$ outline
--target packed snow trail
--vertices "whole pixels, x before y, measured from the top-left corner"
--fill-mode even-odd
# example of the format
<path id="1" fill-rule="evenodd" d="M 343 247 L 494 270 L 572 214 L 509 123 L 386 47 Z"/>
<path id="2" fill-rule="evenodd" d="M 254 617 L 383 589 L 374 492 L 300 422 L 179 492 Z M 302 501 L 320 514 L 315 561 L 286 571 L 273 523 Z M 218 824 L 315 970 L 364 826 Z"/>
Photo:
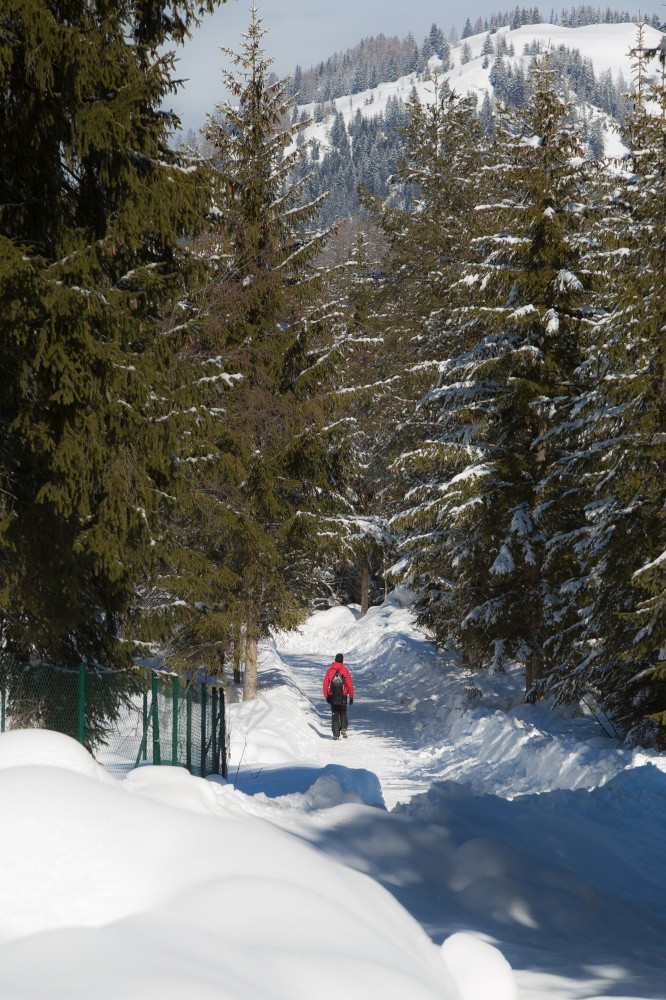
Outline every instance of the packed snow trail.
<path id="1" fill-rule="evenodd" d="M 593 716 L 570 717 L 547 706 L 524 706 L 521 676 L 465 676 L 454 663 L 439 655 L 414 626 L 410 610 L 394 597 L 361 620 L 356 610 L 341 607 L 314 615 L 299 632 L 281 636 L 262 647 L 263 692 L 259 704 L 233 706 L 232 716 L 237 738 L 242 733 L 245 762 L 229 778 L 251 796 L 245 806 L 386 886 L 438 944 L 456 931 L 467 930 L 498 946 L 515 970 L 521 1000 L 615 997 L 666 1000 L 666 872 L 661 833 L 666 823 L 666 765 L 662 757 L 619 749 Z M 337 652 L 342 652 L 356 685 L 348 741 L 332 741 L 329 710 L 320 690 L 324 673 Z"/>
<path id="2" fill-rule="evenodd" d="M 279 777 L 270 773 L 276 764 L 299 762 L 310 769 L 335 764 L 372 771 L 379 780 L 387 809 L 428 790 L 434 781 L 461 780 L 478 790 L 507 796 L 565 788 L 589 788 L 600 785 L 632 763 L 633 753 L 616 748 L 594 716 L 567 718 L 564 713 L 523 704 L 523 674 L 462 673 L 453 658 L 437 652 L 415 625 L 409 604 L 398 592 L 362 618 L 355 608 L 341 607 L 314 614 L 299 631 L 279 635 L 274 643 L 263 643 L 260 652 L 260 679 L 263 692 L 259 702 L 233 706 L 231 780 L 245 792 L 258 792 L 270 781 L 272 795 L 280 791 Z M 349 740 L 333 742 L 329 707 L 323 697 L 322 684 L 325 671 L 339 651 L 353 675 L 356 696 L 349 710 Z M 267 733 L 274 726 L 274 749 L 267 745 Z"/>
<path id="3" fill-rule="evenodd" d="M 302 631 L 279 636 L 275 646 L 266 643 L 261 650 L 260 676 L 264 690 L 271 690 L 271 705 L 289 692 L 298 696 L 298 707 L 289 723 L 280 717 L 275 743 L 282 748 L 287 731 L 293 756 L 306 767 L 315 768 L 333 764 L 374 773 L 380 782 L 384 803 L 389 807 L 429 787 L 428 750 L 418 748 L 416 711 L 420 698 L 431 698 L 424 688 L 437 685 L 439 659 L 427 656 L 428 648 L 413 625 L 411 613 L 393 600 L 380 608 L 373 608 L 364 624 L 359 625 L 359 613 L 349 608 L 338 608 L 315 616 Z M 270 764 L 270 748 L 266 746 L 266 704 L 234 706 L 231 739 L 233 753 L 244 757 L 236 778 L 233 758 L 229 778 L 243 791 L 258 792 L 268 781 L 273 792 L 292 790 L 280 785 L 280 777 L 289 782 L 288 774 L 277 776 L 271 768 L 257 776 L 253 763 Z M 343 652 L 346 666 L 351 670 L 355 688 L 354 705 L 348 707 L 349 727 L 347 740 L 333 741 L 331 727 L 331 709 L 323 698 L 322 679 L 337 652 Z M 254 731 L 261 732 L 262 749 L 254 745 Z M 242 732 L 242 747 L 238 748 L 234 725 Z M 426 663 L 417 668 L 413 663 L 415 656 L 425 657 Z"/>

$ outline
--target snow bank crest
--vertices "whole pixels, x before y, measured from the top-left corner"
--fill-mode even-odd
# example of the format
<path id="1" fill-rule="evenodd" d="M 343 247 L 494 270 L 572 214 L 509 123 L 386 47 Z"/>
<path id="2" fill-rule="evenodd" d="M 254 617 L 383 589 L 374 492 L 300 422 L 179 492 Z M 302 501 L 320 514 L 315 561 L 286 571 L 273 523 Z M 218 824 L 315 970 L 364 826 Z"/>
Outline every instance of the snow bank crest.
<path id="1" fill-rule="evenodd" d="M 470 933 L 458 932 L 446 939 L 441 947 L 441 954 L 453 977 L 460 992 L 462 1000 L 516 1000 L 517 996 L 516 982 L 511 967 L 499 950 L 484 941 L 478 936 Z"/>

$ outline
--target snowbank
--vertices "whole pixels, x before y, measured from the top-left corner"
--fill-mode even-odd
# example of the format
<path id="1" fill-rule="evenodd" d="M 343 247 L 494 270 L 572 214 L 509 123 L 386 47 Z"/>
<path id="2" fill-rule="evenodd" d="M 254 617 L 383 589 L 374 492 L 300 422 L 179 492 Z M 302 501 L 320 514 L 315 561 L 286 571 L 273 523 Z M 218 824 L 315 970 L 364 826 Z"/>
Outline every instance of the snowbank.
<path id="1" fill-rule="evenodd" d="M 109 783 L 114 781 L 93 758 L 84 747 L 74 740 L 62 734 L 45 730 L 11 730 L 2 734 L 0 740 L 0 770 L 8 768 L 26 766 L 55 767 L 83 775 L 92 779 Z"/>
<path id="2" fill-rule="evenodd" d="M 65 737 L 27 732 L 0 735 L 1 854 L 6 861 L 0 886 L 0 996 L 14 1000 L 59 997 L 125 1000 L 222 998 L 284 1000 L 338 997 L 343 975 L 345 996 L 459 1000 L 460 995 L 435 946 L 402 907 L 374 881 L 334 861 L 242 808 L 245 796 L 228 785 L 192 778 L 181 769 L 147 768 L 131 774 L 125 782 L 101 781 L 92 759 L 83 767 L 82 749 Z M 327 791 L 321 784 L 310 793 L 323 801 Z M 48 745 L 57 761 L 42 762 Z M 332 947 L 343 959 L 331 959 Z"/>

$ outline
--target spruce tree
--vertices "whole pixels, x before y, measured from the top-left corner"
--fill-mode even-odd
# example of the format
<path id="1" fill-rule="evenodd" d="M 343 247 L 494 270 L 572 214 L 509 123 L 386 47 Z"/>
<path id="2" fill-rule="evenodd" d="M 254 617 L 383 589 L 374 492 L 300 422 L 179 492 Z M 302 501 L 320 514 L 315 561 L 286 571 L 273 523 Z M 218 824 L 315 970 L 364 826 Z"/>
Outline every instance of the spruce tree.
<path id="1" fill-rule="evenodd" d="M 159 549 L 161 508 L 172 493 L 180 447 L 179 420 L 171 419 L 170 368 L 195 310 L 190 295 L 194 270 L 181 238 L 199 226 L 209 202 L 205 181 L 169 145 L 178 121 L 162 104 L 176 88 L 173 53 L 164 52 L 164 45 L 182 42 L 200 13 L 214 9 L 214 0 L 153 0 L 149 5 L 117 0 L 103 4 L 74 0 L 55 5 L 47 0 L 4 0 L 0 24 L 0 300 L 3 320 L 0 332 L 0 595 L 2 644 L 20 660 L 119 664 L 131 657 L 132 647 L 121 641 L 139 582 L 145 579 Z"/>
<path id="2" fill-rule="evenodd" d="M 570 105 L 558 93 L 556 77 L 548 56 L 533 70 L 534 90 L 531 105 L 506 132 L 499 149 L 500 205 L 490 198 L 486 211 L 498 215 L 502 231 L 490 230 L 485 265 L 492 308 L 485 323 L 490 335 L 467 371 L 480 373 L 482 397 L 490 393 L 485 405 L 494 416 L 484 435 L 484 458 L 491 471 L 480 480 L 484 504 L 479 508 L 488 554 L 488 577 L 464 621 L 498 665 L 510 657 L 526 663 L 526 694 L 533 696 L 549 666 L 545 649 L 549 633 L 549 611 L 554 569 L 544 563 L 547 537 L 560 532 L 573 514 L 549 488 L 551 467 L 560 455 L 551 434 L 555 415 L 563 400 L 572 395 L 586 298 L 580 259 L 585 243 L 583 210 L 588 196 L 580 136 Z"/>
<path id="3" fill-rule="evenodd" d="M 416 453 L 423 462 L 423 484 L 411 493 L 422 501 L 410 514 L 421 533 L 407 543 L 424 569 L 419 589 L 423 594 L 423 616 L 440 640 L 460 648 L 465 663 L 500 667 L 512 658 L 525 663 L 527 692 L 543 672 L 544 616 L 549 584 L 543 567 L 544 526 L 540 523 L 543 487 L 551 458 L 548 440 L 552 408 L 567 388 L 577 361 L 578 300 L 583 286 L 577 274 L 579 213 L 575 207 L 582 198 L 577 138 L 566 103 L 559 98 L 547 63 L 536 70 L 533 108 L 517 120 L 498 122 L 498 137 L 487 172 L 494 179 L 474 214 L 483 220 L 485 231 L 471 235 L 479 256 L 470 259 L 461 281 L 474 293 L 468 304 L 460 299 L 447 318 L 451 330 L 458 330 L 441 360 L 439 381 L 421 405 L 436 429 L 430 441 Z"/>
<path id="4" fill-rule="evenodd" d="M 223 49 L 234 67 L 223 75 L 230 96 L 209 117 L 204 134 L 211 147 L 217 229 L 208 242 L 208 254 L 218 262 L 218 274 L 207 295 L 209 315 L 203 334 L 191 349 L 220 364 L 236 383 L 221 399 L 218 412 L 210 411 L 210 459 L 200 462 L 187 548 L 193 566 L 210 564 L 220 586 L 210 589 L 191 572 L 172 582 L 187 604 L 189 619 L 173 648 L 184 659 L 194 652 L 201 662 L 214 650 L 245 646 L 244 699 L 254 698 L 257 690 L 257 640 L 272 628 L 294 626 L 316 584 L 315 528 L 318 509 L 333 509 L 331 481 L 335 479 L 337 459 L 320 433 L 321 416 L 316 399 L 317 379 L 310 374 L 321 299 L 321 278 L 315 262 L 327 234 L 312 228 L 319 203 L 302 203 L 305 178 L 297 179 L 297 167 L 309 148 L 295 141 L 307 121 L 290 122 L 293 101 L 287 80 L 274 80 L 263 47 L 264 30 L 255 6 L 239 52 Z"/>
<path id="5" fill-rule="evenodd" d="M 483 141 L 481 128 L 473 100 L 457 98 L 436 76 L 433 80 L 433 100 L 422 106 L 416 97 L 409 102 L 410 118 L 405 130 L 405 154 L 399 165 L 400 193 L 409 200 L 407 210 L 369 201 L 390 248 L 382 266 L 385 273 L 382 288 L 384 322 L 385 398 L 379 411 L 381 423 L 393 429 L 389 453 L 393 466 L 387 511 L 392 517 L 391 526 L 402 541 L 402 558 L 392 572 L 393 578 L 404 580 L 417 596 L 417 613 L 442 643 L 451 616 L 450 595 L 443 577 L 442 534 L 431 526 L 431 513 L 439 495 L 441 464 L 452 459 L 442 436 L 432 385 L 444 359 L 470 341 L 467 320 L 456 321 L 470 304 L 470 285 L 466 280 L 478 213 L 474 212 L 483 165 Z"/>
<path id="6" fill-rule="evenodd" d="M 359 229 L 349 257 L 333 274 L 335 321 L 332 337 L 318 367 L 325 391 L 323 404 L 329 412 L 330 433 L 343 455 L 338 483 L 340 510 L 322 520 L 320 530 L 326 540 L 327 556 L 332 572 L 328 584 L 335 599 L 359 602 L 362 616 L 367 612 L 373 595 L 384 583 L 386 563 L 393 549 L 394 538 L 386 523 L 391 509 L 391 477 L 388 471 L 395 436 L 389 400 L 395 385 L 392 379 L 395 370 L 391 359 L 387 357 L 386 315 L 383 305 L 384 292 L 376 250 L 367 232 Z"/>
<path id="7" fill-rule="evenodd" d="M 666 120 L 666 83 L 663 65 L 655 82 L 650 82 L 646 64 L 642 29 L 639 25 L 634 88 L 625 136 L 630 150 L 624 162 L 617 165 L 607 186 L 606 211 L 589 255 L 607 263 L 602 312 L 583 342 L 584 356 L 580 371 L 581 391 L 563 427 L 568 455 L 559 472 L 578 482 L 576 493 L 587 517 L 577 531 L 562 536 L 554 547 L 567 555 L 571 571 L 560 590 L 561 634 L 553 643 L 558 662 L 548 687 L 563 701 L 590 696 L 613 717 L 619 730 L 635 740 L 651 738 L 649 716 L 666 723 L 664 601 L 666 582 L 664 574 L 664 507 L 666 496 L 664 453 L 665 417 L 666 245 L 664 131 Z"/>

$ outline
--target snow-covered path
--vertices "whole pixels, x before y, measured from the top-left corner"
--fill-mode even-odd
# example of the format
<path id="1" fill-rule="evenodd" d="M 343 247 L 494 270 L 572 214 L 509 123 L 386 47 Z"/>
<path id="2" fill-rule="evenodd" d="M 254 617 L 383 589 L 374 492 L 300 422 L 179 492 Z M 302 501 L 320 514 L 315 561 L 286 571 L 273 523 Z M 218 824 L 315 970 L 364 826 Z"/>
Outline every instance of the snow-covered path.
<path id="1" fill-rule="evenodd" d="M 594 716 L 568 717 L 545 706 L 523 706 L 520 677 L 466 677 L 432 649 L 414 627 L 409 610 L 391 601 L 362 619 L 347 607 L 315 615 L 302 630 L 263 646 L 264 707 L 236 705 L 233 723 L 243 735 L 246 760 L 236 775 L 237 787 L 254 796 L 247 807 L 384 885 L 438 943 L 459 930 L 473 931 L 499 947 L 515 969 L 521 1000 L 623 997 L 666 1000 L 666 884 L 661 831 L 666 820 L 666 770 L 663 759 L 619 749 Z M 348 741 L 331 740 L 329 710 L 320 692 L 323 674 L 337 652 L 343 652 L 354 678 L 356 693 Z M 360 803 L 380 804 L 383 799 L 387 812 Z"/>
<path id="2" fill-rule="evenodd" d="M 372 669 L 355 671 L 357 678 L 357 696 L 353 706 L 348 707 L 349 728 L 347 740 L 333 741 L 331 727 L 331 711 L 322 696 L 322 678 L 332 658 L 294 654 L 284 656 L 284 661 L 291 669 L 293 678 L 302 693 L 310 702 L 318 739 L 313 736 L 312 757 L 323 765 L 334 763 L 350 768 L 370 771 L 379 778 L 385 802 L 390 809 L 400 798 L 410 797 L 414 790 L 411 785 L 415 763 L 412 742 L 409 738 L 408 726 L 399 706 L 394 706 L 381 699 L 363 701 L 373 689 L 375 678 Z"/>
<path id="3" fill-rule="evenodd" d="M 287 697 L 292 719 L 281 718 L 275 740 L 287 757 L 297 759 L 303 767 L 315 769 L 331 765 L 371 772 L 378 780 L 388 809 L 429 787 L 433 778 L 441 775 L 442 759 L 450 750 L 440 745 L 437 751 L 422 738 L 425 717 L 432 726 L 441 682 L 441 658 L 437 657 L 414 628 L 410 611 L 392 602 L 372 610 L 365 622 L 360 622 L 358 612 L 342 607 L 313 617 L 300 632 L 280 636 L 276 644 L 263 644 L 260 667 L 264 690 L 271 689 L 271 703 Z M 237 776 L 233 759 L 229 776 L 243 791 L 256 792 L 268 783 L 273 794 L 287 790 L 274 768 L 265 769 L 258 777 L 254 765 L 270 763 L 270 752 L 266 746 L 266 707 L 234 706 L 231 749 L 243 754 L 243 763 Z M 330 709 L 323 698 L 322 679 L 335 654 L 341 650 L 352 673 L 356 694 L 354 705 L 349 707 L 349 739 L 332 741 Z M 254 732 L 261 733 L 262 748 L 254 746 Z M 242 750 L 236 748 L 242 732 Z"/>
<path id="4" fill-rule="evenodd" d="M 0 1000 L 334 1000 L 343 992 L 348 1000 L 623 1000 L 666 1000 L 666 759 L 621 749 L 594 717 L 523 704 L 520 675 L 466 675 L 425 641 L 400 593 L 361 619 L 356 608 L 336 608 L 313 615 L 300 630 L 261 644 L 259 698 L 230 706 L 231 756 L 229 780 L 192 778 L 183 768 L 141 767 L 116 781 L 79 744 L 58 734 L 19 730 L 0 735 L 0 851 L 6 862 L 0 878 Z M 349 739 L 333 742 L 321 687 L 324 670 L 341 651 L 356 683 Z M 331 974 L 331 937 L 343 958 L 341 974 Z"/>
<path id="5" fill-rule="evenodd" d="M 299 631 L 279 636 L 276 642 L 262 644 L 260 666 L 263 690 L 270 695 L 271 713 L 264 698 L 257 705 L 234 705 L 232 737 L 232 779 L 241 754 L 244 760 L 236 784 L 247 791 L 259 791 L 252 766 L 258 764 L 266 770 L 263 781 L 271 781 L 271 765 L 276 764 L 265 742 L 277 702 L 285 701 L 275 738 L 277 756 L 312 768 L 335 764 L 369 770 L 379 779 L 387 809 L 429 789 L 433 782 L 449 779 L 471 785 L 475 791 L 509 797 L 558 789 L 592 788 L 603 784 L 642 756 L 620 749 L 594 716 L 567 717 L 566 713 L 522 704 L 522 675 L 463 674 L 452 659 L 435 651 L 415 626 L 409 607 L 392 598 L 362 619 L 354 608 L 337 608 L 314 615 Z M 336 743 L 331 740 L 330 711 L 322 696 L 323 675 L 337 652 L 342 652 L 354 678 L 356 698 L 349 710 L 350 739 Z M 253 744 L 260 733 L 261 749 Z"/>

